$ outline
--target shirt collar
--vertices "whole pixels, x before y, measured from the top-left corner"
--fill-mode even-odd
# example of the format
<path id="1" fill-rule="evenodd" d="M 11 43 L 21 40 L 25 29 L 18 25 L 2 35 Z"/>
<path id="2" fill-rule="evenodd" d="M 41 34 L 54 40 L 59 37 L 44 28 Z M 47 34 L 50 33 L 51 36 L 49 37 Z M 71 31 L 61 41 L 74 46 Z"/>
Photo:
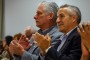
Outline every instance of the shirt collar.
<path id="1" fill-rule="evenodd" d="M 75 27 L 66 34 L 68 36 L 76 27 L 77 29 L 77 26 Z"/>
<path id="2" fill-rule="evenodd" d="M 44 35 L 50 32 L 53 28 L 54 27 L 56 26 L 57 25 L 53 26 L 47 29 L 43 30 L 39 29 L 41 30 L 38 30 L 38 32 Z"/>
<path id="3" fill-rule="evenodd" d="M 61 34 L 63 35 L 59 38 L 62 40 L 63 38 L 67 38 L 72 31 L 76 28 L 77 28 L 77 26 L 71 30 L 66 34 Z"/>

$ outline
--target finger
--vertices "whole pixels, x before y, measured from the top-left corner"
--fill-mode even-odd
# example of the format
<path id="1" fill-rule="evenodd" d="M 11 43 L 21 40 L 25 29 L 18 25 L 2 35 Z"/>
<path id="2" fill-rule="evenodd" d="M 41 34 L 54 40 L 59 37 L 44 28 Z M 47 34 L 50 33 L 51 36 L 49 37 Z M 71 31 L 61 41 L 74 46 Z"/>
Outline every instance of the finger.
<path id="1" fill-rule="evenodd" d="M 29 42 L 29 40 L 30 39 L 26 38 L 26 42 Z"/>
<path id="2" fill-rule="evenodd" d="M 36 44 L 38 43 L 36 41 L 32 41 Z"/>
<path id="3" fill-rule="evenodd" d="M 35 33 L 37 37 L 41 39 L 41 38 L 45 36 L 43 35 L 42 35 L 37 32 Z"/>
<path id="4" fill-rule="evenodd" d="M 13 41 L 15 40 L 11 41 L 10 46 L 14 45 Z"/>
<path id="5" fill-rule="evenodd" d="M 36 34 L 33 34 L 32 36 L 35 42 L 36 41 L 37 43 L 37 38 Z"/>
<path id="6" fill-rule="evenodd" d="M 17 46 L 19 46 L 18 42 L 17 41 L 13 41 L 13 44 Z"/>
<path id="7" fill-rule="evenodd" d="M 81 36 L 81 41 L 83 41 L 84 40 L 85 32 L 82 32 L 80 28 L 82 27 L 78 27 L 77 30 L 78 32 Z"/>
<path id="8" fill-rule="evenodd" d="M 24 35 L 22 40 L 25 41 L 26 41 L 26 38 L 28 38 Z"/>
<path id="9" fill-rule="evenodd" d="M 89 29 L 88 27 L 88 23 L 84 23 L 83 26 L 84 26 L 84 30 L 86 33 Z"/>
<path id="10" fill-rule="evenodd" d="M 87 23 L 89 31 L 90 31 L 90 21 L 87 22 Z"/>
<path id="11" fill-rule="evenodd" d="M 83 33 L 83 29 L 82 25 L 79 25 L 78 27 L 81 33 L 82 31 Z"/>
<path id="12" fill-rule="evenodd" d="M 40 42 L 41 38 L 42 40 L 41 35 L 40 37 L 38 33 L 36 33 L 32 35 L 34 39 L 36 42 Z"/>
<path id="13" fill-rule="evenodd" d="M 88 29 L 87 25 L 88 24 L 84 22 L 82 25 L 82 26 L 84 30 L 84 31 Z"/>
<path id="14" fill-rule="evenodd" d="M 21 41 L 25 42 L 29 42 L 29 39 L 27 37 L 23 37 L 25 38 Z"/>
<path id="15" fill-rule="evenodd" d="M 18 40 L 21 41 L 23 39 L 24 35 L 21 35 L 20 39 Z"/>
<path id="16" fill-rule="evenodd" d="M 46 37 L 47 40 L 49 35 L 50 36 L 48 32 L 45 37 Z"/>
<path id="17" fill-rule="evenodd" d="M 14 40 L 17 40 L 17 37 L 15 37 Z"/>
<path id="18" fill-rule="evenodd" d="M 34 43 L 38 46 L 39 46 L 39 42 L 38 44 L 35 40 Z"/>
<path id="19" fill-rule="evenodd" d="M 32 37 L 35 41 L 36 39 L 36 35 L 34 34 L 32 34 Z"/>
<path id="20" fill-rule="evenodd" d="M 79 27 L 78 26 L 77 30 L 80 35 L 81 35 L 81 31 Z"/>
<path id="21" fill-rule="evenodd" d="M 49 32 L 47 35 L 47 38 L 50 38 Z"/>
<path id="22" fill-rule="evenodd" d="M 80 30 L 81 28 L 81 32 L 84 32 L 85 27 L 84 24 L 85 23 L 82 24 Z"/>
<path id="23" fill-rule="evenodd" d="M 23 42 L 21 41 L 25 42 L 29 42 L 29 39 L 24 35 L 22 35 L 19 40 L 19 42 Z"/>

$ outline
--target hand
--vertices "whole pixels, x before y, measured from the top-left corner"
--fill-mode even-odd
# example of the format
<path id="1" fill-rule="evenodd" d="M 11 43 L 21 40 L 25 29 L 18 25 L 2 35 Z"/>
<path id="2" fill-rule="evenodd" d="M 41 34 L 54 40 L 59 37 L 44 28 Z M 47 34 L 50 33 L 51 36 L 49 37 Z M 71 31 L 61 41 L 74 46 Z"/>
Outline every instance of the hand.
<path id="1" fill-rule="evenodd" d="M 89 53 L 87 49 L 84 45 L 83 43 L 81 44 L 82 48 L 82 52 L 83 56 L 88 57 L 89 57 Z"/>
<path id="2" fill-rule="evenodd" d="M 48 33 L 46 36 L 45 36 L 38 33 L 34 33 L 36 34 L 33 34 L 33 39 L 34 37 L 35 42 L 42 51 L 44 54 L 45 52 L 45 51 L 51 44 L 51 39 Z"/>
<path id="3" fill-rule="evenodd" d="M 15 40 L 11 41 L 11 43 L 9 49 L 11 55 L 17 54 L 16 55 L 22 56 L 25 51 L 23 47 Z"/>
<path id="4" fill-rule="evenodd" d="M 89 53 L 87 49 L 84 45 L 83 43 L 81 44 L 82 48 L 82 55 L 81 60 L 89 60 Z"/>
<path id="5" fill-rule="evenodd" d="M 78 31 L 80 33 L 81 37 L 81 39 L 84 45 L 89 49 L 90 49 L 90 23 L 89 21 L 86 25 L 85 23 L 79 26 Z"/>
<path id="6" fill-rule="evenodd" d="M 26 50 L 27 50 L 33 45 L 31 44 L 30 44 L 29 40 L 26 36 L 22 35 L 19 40 L 18 43 Z"/>
<path id="7" fill-rule="evenodd" d="M 14 53 L 12 46 L 10 45 L 8 50 L 11 57 L 13 57 Z"/>

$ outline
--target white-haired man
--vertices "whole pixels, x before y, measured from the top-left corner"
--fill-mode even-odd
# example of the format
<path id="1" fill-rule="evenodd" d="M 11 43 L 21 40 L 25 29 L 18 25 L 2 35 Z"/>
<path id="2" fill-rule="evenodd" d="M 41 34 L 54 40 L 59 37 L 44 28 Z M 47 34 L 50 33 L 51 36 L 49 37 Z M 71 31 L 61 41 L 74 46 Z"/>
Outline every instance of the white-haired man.
<path id="1" fill-rule="evenodd" d="M 43 34 L 41 35 L 46 35 L 48 32 L 49 34 L 52 39 L 52 47 L 57 41 L 56 40 L 60 37 L 62 33 L 58 31 L 58 28 L 56 22 L 57 17 L 58 5 L 54 2 L 47 2 L 43 1 L 45 2 L 40 3 L 38 7 L 35 15 L 34 18 L 36 22 L 36 26 L 40 28 L 38 31 L 38 33 Z M 19 44 L 14 41 L 13 40 L 10 46 L 12 46 L 14 51 L 12 52 L 15 54 L 20 56 L 21 58 L 21 60 L 37 60 L 39 56 L 40 52 L 38 47 L 34 42 L 29 50 L 28 48 L 28 51 L 24 50 Z M 19 47 L 16 46 L 17 44 L 18 46 Z M 18 60 L 17 58 L 16 60 Z M 22 39 L 23 41 L 23 38 Z"/>

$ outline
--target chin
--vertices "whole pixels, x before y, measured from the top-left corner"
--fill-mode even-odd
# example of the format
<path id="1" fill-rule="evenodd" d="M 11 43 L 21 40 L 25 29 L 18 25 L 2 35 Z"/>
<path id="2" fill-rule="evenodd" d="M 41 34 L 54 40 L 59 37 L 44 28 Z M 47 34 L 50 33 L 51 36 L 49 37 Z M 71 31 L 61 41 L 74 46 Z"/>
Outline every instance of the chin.
<path id="1" fill-rule="evenodd" d="M 38 27 L 39 27 L 39 25 L 35 25 Z"/>
<path id="2" fill-rule="evenodd" d="M 62 32 L 64 32 L 62 31 L 64 30 L 59 28 L 59 31 Z"/>
<path id="3" fill-rule="evenodd" d="M 35 25 L 39 28 L 41 28 L 41 26 L 39 25 Z"/>

